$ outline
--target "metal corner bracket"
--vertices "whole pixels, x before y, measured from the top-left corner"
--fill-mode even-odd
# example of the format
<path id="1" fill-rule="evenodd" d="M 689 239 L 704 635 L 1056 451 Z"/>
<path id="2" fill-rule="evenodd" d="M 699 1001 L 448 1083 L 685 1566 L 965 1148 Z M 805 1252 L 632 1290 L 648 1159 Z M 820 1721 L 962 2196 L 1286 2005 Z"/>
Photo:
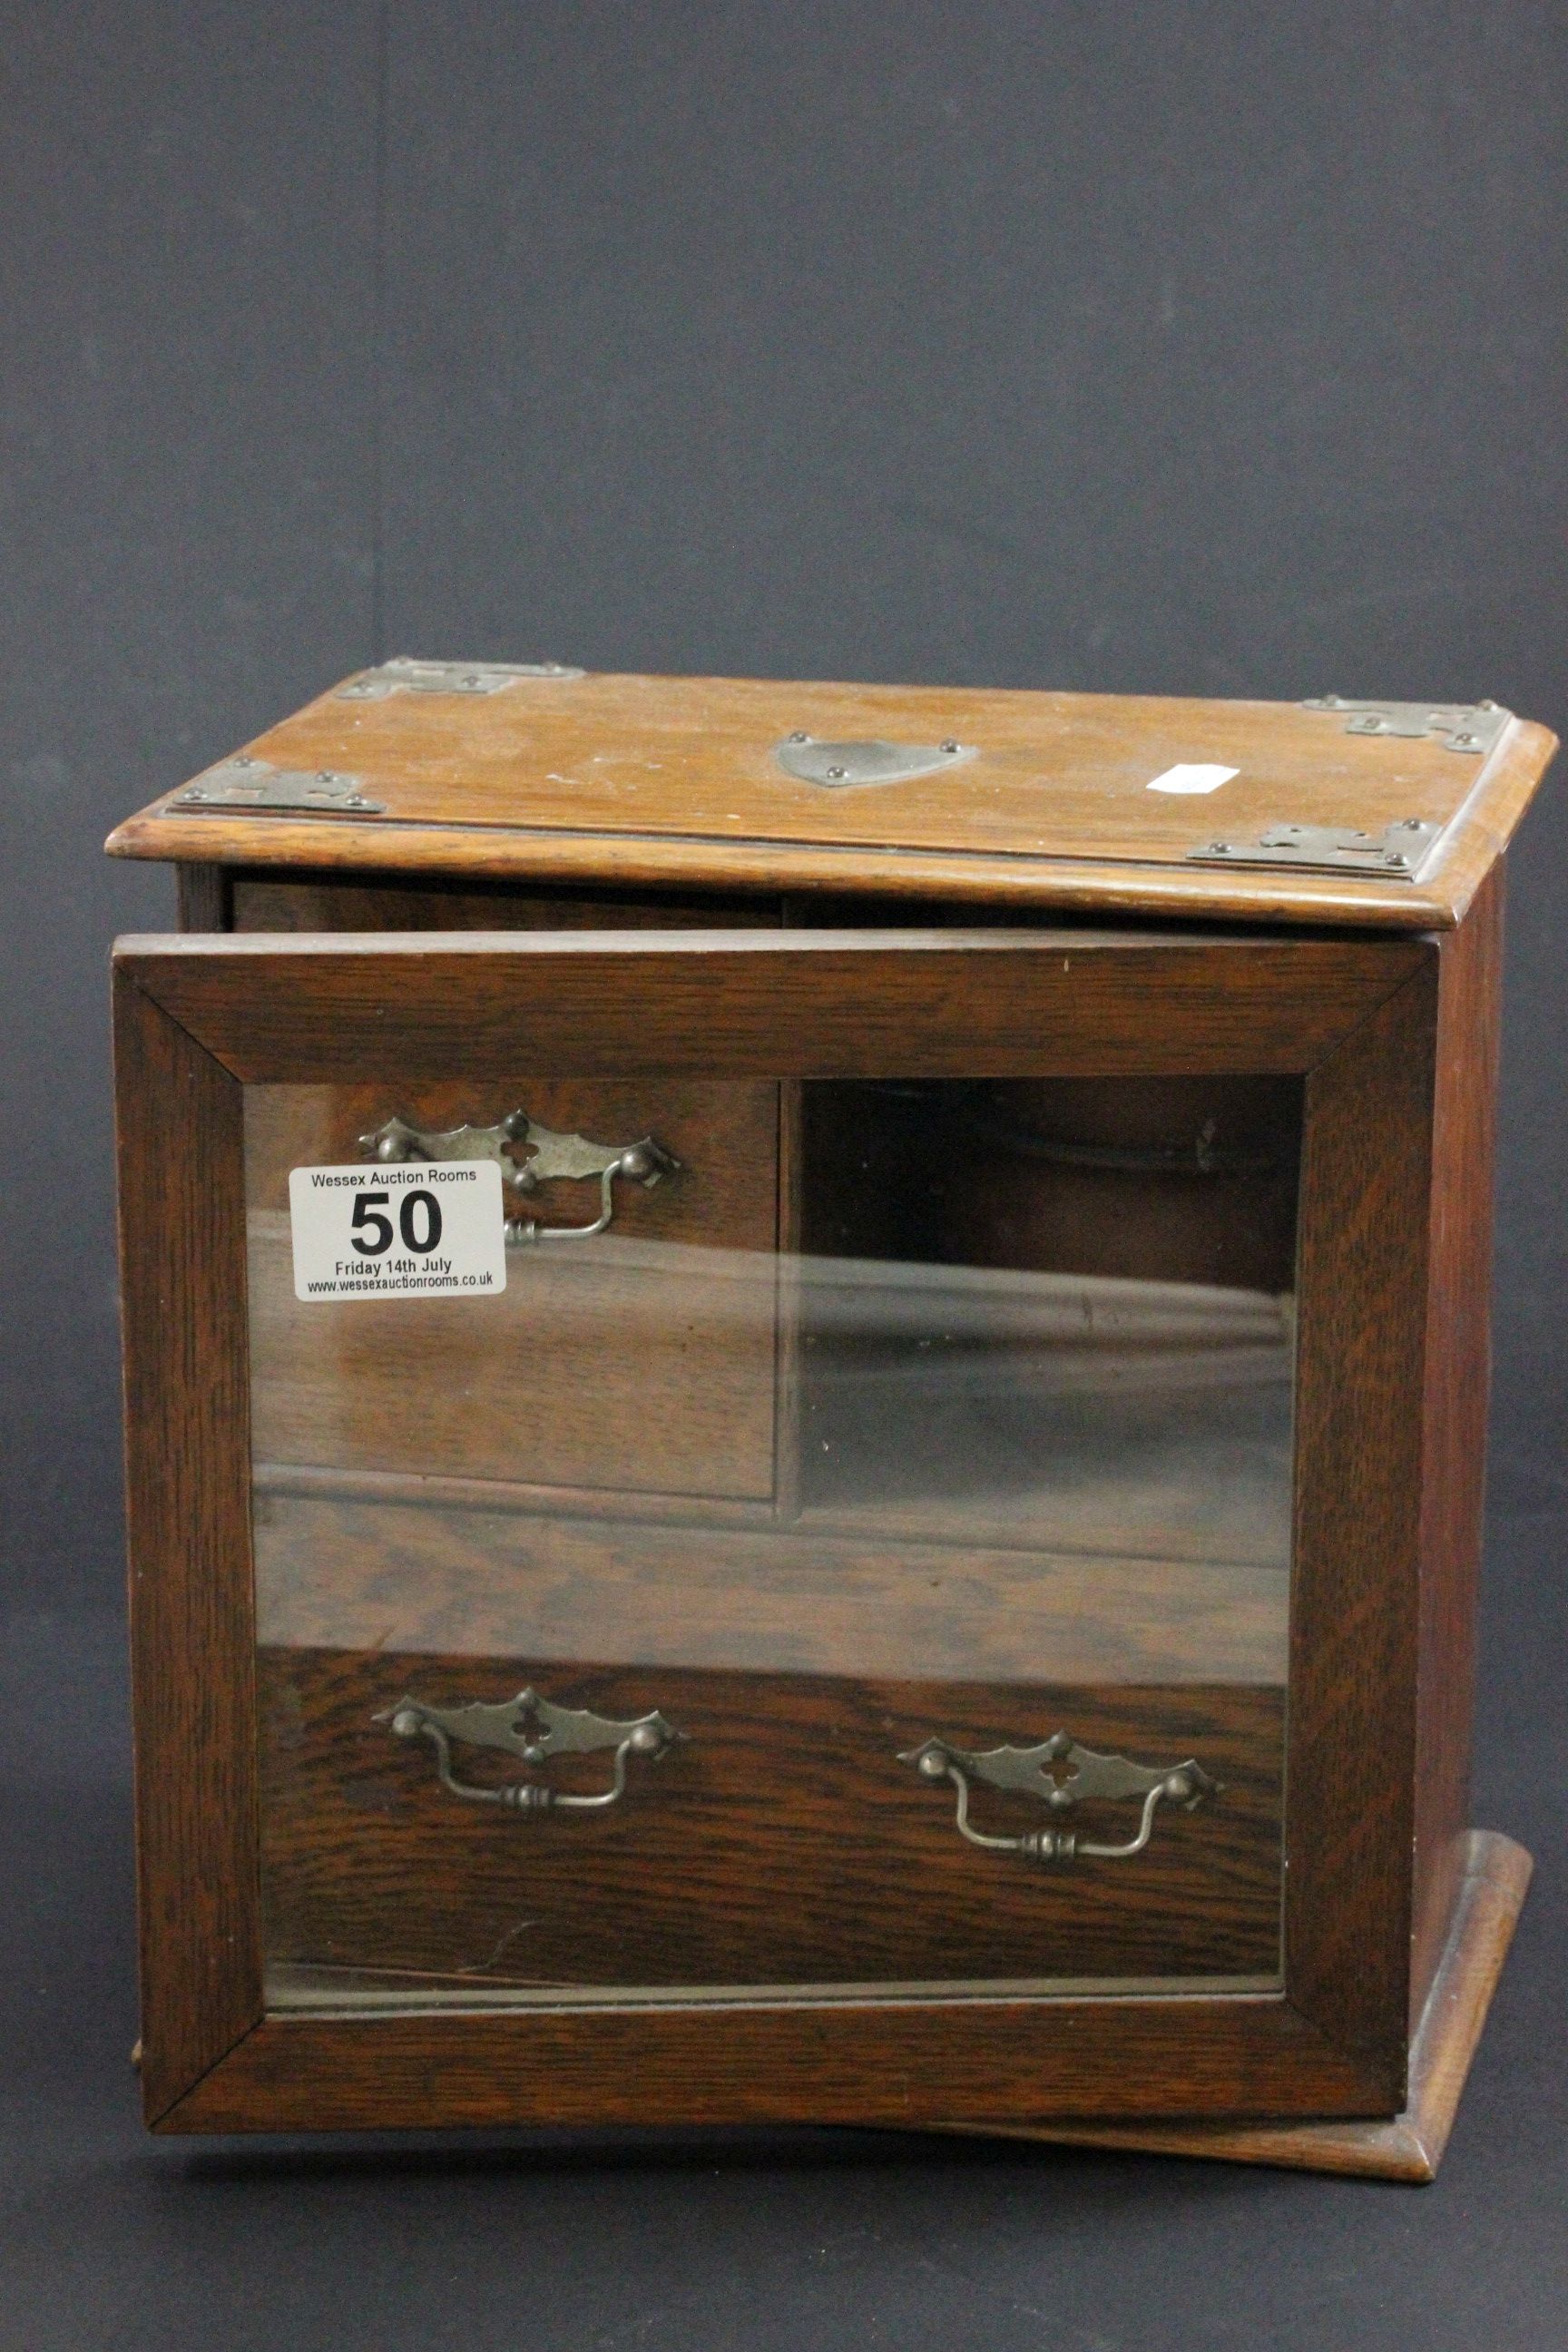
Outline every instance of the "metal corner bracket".
<path id="1" fill-rule="evenodd" d="M 174 795 L 168 807 L 173 814 L 227 813 L 236 810 L 343 815 L 351 818 L 384 813 L 384 803 L 363 794 L 361 777 L 345 772 L 279 770 L 255 756 L 240 754 L 216 765 Z"/>
<path id="2" fill-rule="evenodd" d="M 1380 836 L 1353 828 L 1281 823 L 1268 826 L 1255 839 L 1215 839 L 1187 851 L 1188 861 L 1217 865 L 1300 868 L 1322 872 L 1339 872 L 1409 882 L 1415 881 L 1445 828 L 1434 821 L 1409 818 L 1394 821 Z"/>
<path id="3" fill-rule="evenodd" d="M 1447 705 L 1425 702 L 1381 702 L 1349 699 L 1333 694 L 1306 699 L 1301 706 L 1308 709 L 1345 715 L 1347 735 L 1411 739 L 1437 736 L 1446 749 L 1470 756 L 1489 753 L 1514 714 L 1490 698 L 1473 705 Z"/>
<path id="4" fill-rule="evenodd" d="M 572 681 L 586 675 L 581 667 L 554 662 L 526 664 L 464 663 L 397 656 L 355 677 L 335 689 L 335 699 L 381 700 L 401 692 L 484 697 L 500 692 L 523 680 Z"/>

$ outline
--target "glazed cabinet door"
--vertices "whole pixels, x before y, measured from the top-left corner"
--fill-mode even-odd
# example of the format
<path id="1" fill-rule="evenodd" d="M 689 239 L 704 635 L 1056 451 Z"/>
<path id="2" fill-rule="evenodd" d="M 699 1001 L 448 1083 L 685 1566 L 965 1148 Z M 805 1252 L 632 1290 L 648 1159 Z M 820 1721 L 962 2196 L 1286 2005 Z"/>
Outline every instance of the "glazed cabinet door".
<path id="1" fill-rule="evenodd" d="M 1394 1766 L 1405 1693 L 1398 1646 L 1335 1618 L 1368 1541 L 1410 1540 L 1396 1478 L 1410 1432 L 1395 1354 L 1419 1306 L 1429 985 L 1415 945 L 1074 934 L 623 932 L 132 941 L 121 952 L 121 1067 L 150 2113 L 174 2126 L 582 2116 L 1036 2117 L 1058 2113 L 1369 2112 L 1397 2095 L 1402 1866 Z M 1357 1849 L 1363 1941 L 1349 1948 L 1324 1811 Z"/>

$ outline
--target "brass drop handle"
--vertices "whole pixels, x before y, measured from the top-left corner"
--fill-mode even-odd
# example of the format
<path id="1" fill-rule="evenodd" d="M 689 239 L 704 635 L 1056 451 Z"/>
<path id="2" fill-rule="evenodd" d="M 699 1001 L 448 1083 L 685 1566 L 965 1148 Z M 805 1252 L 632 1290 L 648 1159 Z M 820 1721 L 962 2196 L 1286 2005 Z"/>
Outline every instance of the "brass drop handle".
<path id="1" fill-rule="evenodd" d="M 629 1721 L 605 1718 L 592 1712 L 558 1706 L 530 1686 L 510 1701 L 495 1704 L 472 1701 L 442 1709 L 406 1696 L 374 1719 L 401 1739 L 425 1738 L 435 1750 L 438 1781 L 452 1794 L 469 1802 L 491 1804 L 520 1812 L 601 1811 L 619 1801 L 626 1790 L 628 1760 L 634 1755 L 655 1759 L 682 1736 L 657 1711 Z M 521 1780 L 492 1787 L 460 1779 L 452 1768 L 452 1743 L 509 1753 L 528 1765 L 542 1766 L 556 1756 L 614 1749 L 610 1786 L 600 1793 L 583 1795 L 560 1791 L 542 1780 Z"/>
<path id="2" fill-rule="evenodd" d="M 955 1826 L 969 1843 L 987 1850 L 1016 1853 L 1044 1864 L 1065 1864 L 1077 1858 L 1123 1859 L 1139 1853 L 1149 1843 L 1158 1805 L 1170 1801 L 1189 1811 L 1221 1793 L 1221 1786 L 1192 1759 L 1173 1766 L 1146 1767 L 1121 1757 L 1093 1752 L 1060 1730 L 1033 1748 L 1001 1747 L 988 1751 L 968 1751 L 934 1737 L 899 1756 L 929 1780 L 950 1780 L 957 1790 Z M 1085 1801 L 1142 1799 L 1142 1815 L 1137 1832 L 1119 1844 L 1084 1840 L 1071 1828 L 1045 1827 L 1016 1835 L 999 1836 L 977 1831 L 968 1820 L 972 1777 L 999 1790 L 1031 1794 L 1059 1815 Z"/>
<path id="3" fill-rule="evenodd" d="M 505 1182 L 520 1196 L 531 1195 L 542 1184 L 558 1180 L 599 1181 L 599 1214 L 591 1222 L 575 1225 L 545 1223 L 527 1216 L 508 1216 L 504 1229 L 508 1244 L 527 1244 L 560 1239 L 582 1240 L 608 1229 L 615 1214 L 614 1185 L 618 1178 L 639 1182 L 648 1189 L 679 1171 L 680 1162 L 649 1135 L 629 1144 L 601 1144 L 578 1134 L 552 1131 L 520 1107 L 491 1127 L 463 1126 L 448 1130 L 420 1130 L 395 1116 L 358 1139 L 363 1156 L 384 1162 L 491 1160 L 500 1166 Z"/>

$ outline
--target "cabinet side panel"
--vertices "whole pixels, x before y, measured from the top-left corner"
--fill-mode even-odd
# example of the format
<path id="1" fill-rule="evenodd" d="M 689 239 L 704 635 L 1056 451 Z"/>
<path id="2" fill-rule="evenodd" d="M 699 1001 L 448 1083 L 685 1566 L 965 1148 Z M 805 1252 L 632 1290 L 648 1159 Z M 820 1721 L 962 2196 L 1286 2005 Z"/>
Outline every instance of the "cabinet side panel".
<path id="1" fill-rule="evenodd" d="M 1482 1536 L 1486 1429 L 1490 1374 L 1490 1287 L 1504 881 L 1500 862 L 1478 895 L 1462 926 L 1441 943 L 1423 1453 L 1422 1589 L 1419 1643 L 1411 2017 L 1414 2031 L 1442 1954 L 1463 1876 L 1468 1831 L 1478 1575 Z"/>
<path id="2" fill-rule="evenodd" d="M 188 932 L 226 931 L 234 929 L 234 890 L 229 869 L 217 863 L 183 864 L 176 868 L 176 879 L 179 929 Z"/>
<path id="3" fill-rule="evenodd" d="M 131 1616 L 136 1729 L 136 1783 L 144 2106 L 153 2121 L 232 2047 L 260 2015 L 253 1610 L 249 1507 L 244 1202 L 239 1086 L 121 971 L 115 980 L 115 1050 L 119 1136 Z"/>
<path id="4" fill-rule="evenodd" d="M 1406 2055 L 1423 1417 L 1436 979 L 1436 956 L 1309 1077 L 1298 1295 L 1300 1320 L 1297 1414 L 1298 1490 L 1287 1777 L 1286 1981 L 1291 1997 L 1343 2048 L 1375 2056 L 1389 2071 L 1392 2113 L 1404 2098 Z"/>

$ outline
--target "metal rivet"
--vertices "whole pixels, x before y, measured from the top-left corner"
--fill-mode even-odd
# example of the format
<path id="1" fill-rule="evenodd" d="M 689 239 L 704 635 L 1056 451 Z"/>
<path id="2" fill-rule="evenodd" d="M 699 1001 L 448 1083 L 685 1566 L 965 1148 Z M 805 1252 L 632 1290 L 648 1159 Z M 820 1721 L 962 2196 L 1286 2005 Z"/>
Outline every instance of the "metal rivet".
<path id="1" fill-rule="evenodd" d="M 1457 747 L 1469 748 L 1475 745 L 1478 740 L 1472 733 L 1463 732 L 1456 735 L 1453 740 Z"/>
<path id="2" fill-rule="evenodd" d="M 1394 853 L 1389 856 L 1387 862 L 1392 868 L 1404 869 L 1408 867 L 1409 860 L 1403 853 Z"/>
<path id="3" fill-rule="evenodd" d="M 1421 832 L 1424 828 L 1424 821 L 1412 818 L 1404 822 L 1404 829 L 1415 832 Z"/>
<path id="4" fill-rule="evenodd" d="M 945 754 L 955 755 L 961 748 L 957 740 L 950 739 L 941 742 L 940 748 Z"/>
<path id="5" fill-rule="evenodd" d="M 237 755 L 233 763 L 237 767 L 248 768 L 255 764 L 254 759 L 248 755 Z"/>
<path id="6" fill-rule="evenodd" d="M 1209 844 L 1209 855 L 1223 855 L 1229 854 L 1230 845 L 1225 841 L 1215 841 Z"/>
<path id="7" fill-rule="evenodd" d="M 808 741 L 810 738 L 805 730 L 795 730 L 790 732 L 787 740 L 793 742 L 803 743 Z"/>
<path id="8" fill-rule="evenodd" d="M 836 765 L 827 767 L 825 772 L 827 778 L 831 780 L 844 780 L 847 772 L 844 767 Z"/>

